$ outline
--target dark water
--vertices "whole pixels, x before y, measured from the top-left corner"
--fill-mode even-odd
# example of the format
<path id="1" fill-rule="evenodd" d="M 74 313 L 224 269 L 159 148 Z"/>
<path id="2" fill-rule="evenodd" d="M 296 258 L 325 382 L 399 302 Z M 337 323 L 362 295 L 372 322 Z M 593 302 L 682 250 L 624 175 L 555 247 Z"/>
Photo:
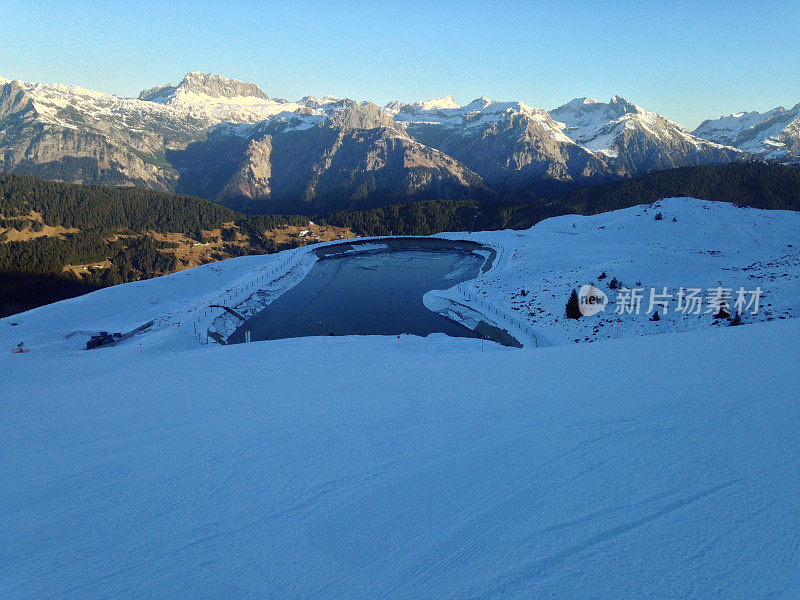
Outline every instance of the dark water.
<path id="1" fill-rule="evenodd" d="M 465 251 L 450 249 L 405 249 L 378 251 L 326 258 L 316 263 L 304 279 L 246 322 L 229 337 L 229 343 L 244 342 L 244 330 L 251 330 L 251 341 L 322 335 L 379 335 L 412 334 L 423 336 L 437 332 L 457 337 L 480 337 L 470 329 L 427 309 L 422 302 L 423 295 L 432 289 L 446 289 L 478 275 L 485 258 Z"/>

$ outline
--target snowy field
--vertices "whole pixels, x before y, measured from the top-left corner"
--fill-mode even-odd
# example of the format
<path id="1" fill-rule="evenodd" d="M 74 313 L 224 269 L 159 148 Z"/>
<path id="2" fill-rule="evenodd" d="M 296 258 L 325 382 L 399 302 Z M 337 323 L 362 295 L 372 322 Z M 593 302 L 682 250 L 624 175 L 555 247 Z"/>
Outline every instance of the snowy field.
<path id="1" fill-rule="evenodd" d="M 130 347 L 53 357 L 3 355 L 0 425 L 2 479 L 0 529 L 0 585 L 4 598 L 682 598 L 797 598 L 800 588 L 800 371 L 800 321 L 791 321 L 533 350 L 505 349 L 470 339 L 406 338 L 398 348 L 392 338 L 311 338 L 162 353 Z"/>
<path id="2" fill-rule="evenodd" d="M 739 288 L 750 291 L 760 287 L 763 293 L 756 316 L 745 310 L 743 323 L 762 322 L 800 317 L 800 213 L 742 208 L 732 204 L 685 198 L 671 198 L 647 205 L 587 217 L 570 215 L 549 219 L 528 230 L 446 235 L 493 244 L 502 249 L 499 268 L 463 286 L 471 298 L 478 297 L 533 328 L 553 345 L 690 330 L 714 326 L 713 314 L 707 314 L 705 303 L 699 315 L 675 312 L 680 288 L 701 288 L 704 296 L 711 287 L 731 288 L 734 299 Z M 611 303 L 601 315 L 577 320 L 565 319 L 565 305 L 571 290 L 593 283 L 607 294 Z M 615 314 L 617 292 L 608 286 L 614 278 L 623 286 L 645 290 L 640 314 Z M 663 293 L 664 287 L 672 297 L 666 313 L 658 307 L 661 319 L 653 323 L 648 312 L 651 288 Z"/>
<path id="3" fill-rule="evenodd" d="M 221 300 L 247 308 L 257 290 L 265 303 L 296 282 L 311 265 L 304 251 L 230 260 L 149 281 L 119 286 L 0 320 L 0 599 L 174 598 L 800 598 L 800 323 L 797 319 L 800 293 L 800 215 L 680 199 L 603 215 L 551 219 L 528 231 L 446 235 L 481 241 L 499 250 L 492 270 L 447 294 L 485 310 L 500 321 L 535 328 L 550 347 L 514 349 L 463 337 L 319 337 L 229 346 L 202 343 L 196 325 L 212 322 L 206 305 Z M 610 314 L 564 322 L 564 303 L 573 286 L 612 279 L 650 287 L 761 285 L 764 310 L 741 327 L 716 326 L 710 315 L 668 315 L 654 324 L 644 315 L 623 315 L 617 341 Z M 89 333 L 129 330 L 151 321 L 149 330 L 115 347 L 83 351 Z M 20 340 L 31 352 L 10 354 Z"/>

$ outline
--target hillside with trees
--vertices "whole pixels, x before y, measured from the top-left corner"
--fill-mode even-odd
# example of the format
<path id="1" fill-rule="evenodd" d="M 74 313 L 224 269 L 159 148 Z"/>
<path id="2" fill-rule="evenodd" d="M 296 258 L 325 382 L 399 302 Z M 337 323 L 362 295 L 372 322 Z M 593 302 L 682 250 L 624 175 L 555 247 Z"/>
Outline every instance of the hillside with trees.
<path id="1" fill-rule="evenodd" d="M 274 252 L 300 243 L 290 238 L 279 243 L 267 232 L 281 228 L 306 226 L 309 218 L 277 215 L 248 217 L 209 201 L 197 198 L 134 188 L 76 185 L 17 175 L 1 174 L 0 183 L 0 317 L 103 287 L 157 276 L 206 262 L 252 253 Z"/>
<path id="2" fill-rule="evenodd" d="M 576 190 L 566 194 L 514 203 L 482 203 L 448 200 L 395 204 L 369 210 L 345 210 L 315 217 L 285 215 L 245 215 L 200 198 L 139 189 L 61 183 L 27 176 L 0 174 L 0 316 L 106 286 L 157 276 L 208 262 L 244 255 L 269 253 L 311 242 L 355 235 L 429 235 L 444 231 L 525 229 L 548 217 L 570 214 L 589 215 L 653 202 L 663 197 L 688 196 L 767 209 L 800 210 L 800 168 L 760 162 L 688 167 L 655 172 L 638 178 Z M 306 229 L 315 228 L 311 236 Z"/>
<path id="3" fill-rule="evenodd" d="M 665 197 L 689 196 L 712 201 L 722 201 L 763 209 L 800 210 L 800 168 L 773 163 L 751 162 L 712 166 L 685 167 L 655 172 L 638 178 L 579 189 L 566 194 L 512 203 L 486 203 L 478 205 L 474 202 L 440 201 L 395 205 L 367 211 L 342 211 L 326 216 L 326 222 L 351 229 L 360 235 L 386 235 L 390 231 L 406 235 L 426 235 L 442 231 L 526 229 L 546 218 L 568 214 L 590 215 L 654 202 Z"/>

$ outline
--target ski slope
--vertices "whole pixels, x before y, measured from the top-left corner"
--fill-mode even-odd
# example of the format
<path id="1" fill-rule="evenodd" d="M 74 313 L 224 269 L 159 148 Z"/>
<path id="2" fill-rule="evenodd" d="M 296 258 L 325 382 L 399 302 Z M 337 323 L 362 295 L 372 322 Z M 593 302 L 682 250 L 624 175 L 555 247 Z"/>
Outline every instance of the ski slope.
<path id="1" fill-rule="evenodd" d="M 177 598 L 797 598 L 800 588 L 800 321 L 792 317 L 798 309 L 798 216 L 681 198 L 603 215 L 550 219 L 527 231 L 446 235 L 482 241 L 499 252 L 490 271 L 463 286 L 441 293 L 487 311 L 490 318 L 533 326 L 551 345 L 513 349 L 474 339 L 432 336 L 306 338 L 229 346 L 201 345 L 193 326 L 209 322 L 206 305 L 225 297 L 239 307 L 276 297 L 312 265 L 305 250 L 235 259 L 144 282 L 118 286 L 0 320 L 0 594 L 10 599 Z M 568 290 L 601 270 L 648 285 L 713 285 L 758 277 L 771 311 L 739 328 L 717 325 L 707 316 L 649 322 L 644 316 L 625 315 L 619 340 L 611 332 L 589 333 L 609 315 L 567 323 L 560 317 Z M 90 333 L 131 329 L 152 320 L 151 329 L 118 346 L 88 352 L 81 349 Z M 7 352 L 22 339 L 31 353 Z"/>
<path id="2" fill-rule="evenodd" d="M 0 516 L 0 586 L 6 598 L 529 598 L 534 597 L 793 598 L 800 588 L 800 409 L 798 405 L 800 321 L 793 321 L 521 351 L 441 336 L 402 339 L 399 349 L 392 338 L 313 338 L 162 353 L 131 346 L 55 357 L 4 354 L 0 427 L 3 512 Z"/>

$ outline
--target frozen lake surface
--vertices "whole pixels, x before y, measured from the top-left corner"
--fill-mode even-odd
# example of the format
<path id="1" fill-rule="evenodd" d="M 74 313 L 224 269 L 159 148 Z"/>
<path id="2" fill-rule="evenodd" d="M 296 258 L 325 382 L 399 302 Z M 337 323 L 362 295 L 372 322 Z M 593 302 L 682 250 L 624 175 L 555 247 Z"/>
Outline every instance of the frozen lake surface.
<path id="1" fill-rule="evenodd" d="M 230 343 L 244 342 L 244 331 L 250 330 L 252 341 L 326 335 L 382 335 L 411 334 L 423 336 L 439 332 L 455 337 L 480 337 L 473 330 L 427 309 L 422 302 L 424 294 L 433 289 L 446 289 L 479 275 L 486 258 L 463 249 L 426 244 L 430 247 L 397 247 L 365 252 L 341 253 L 325 257 L 316 263 L 305 278 L 237 329 L 229 338 Z"/>

